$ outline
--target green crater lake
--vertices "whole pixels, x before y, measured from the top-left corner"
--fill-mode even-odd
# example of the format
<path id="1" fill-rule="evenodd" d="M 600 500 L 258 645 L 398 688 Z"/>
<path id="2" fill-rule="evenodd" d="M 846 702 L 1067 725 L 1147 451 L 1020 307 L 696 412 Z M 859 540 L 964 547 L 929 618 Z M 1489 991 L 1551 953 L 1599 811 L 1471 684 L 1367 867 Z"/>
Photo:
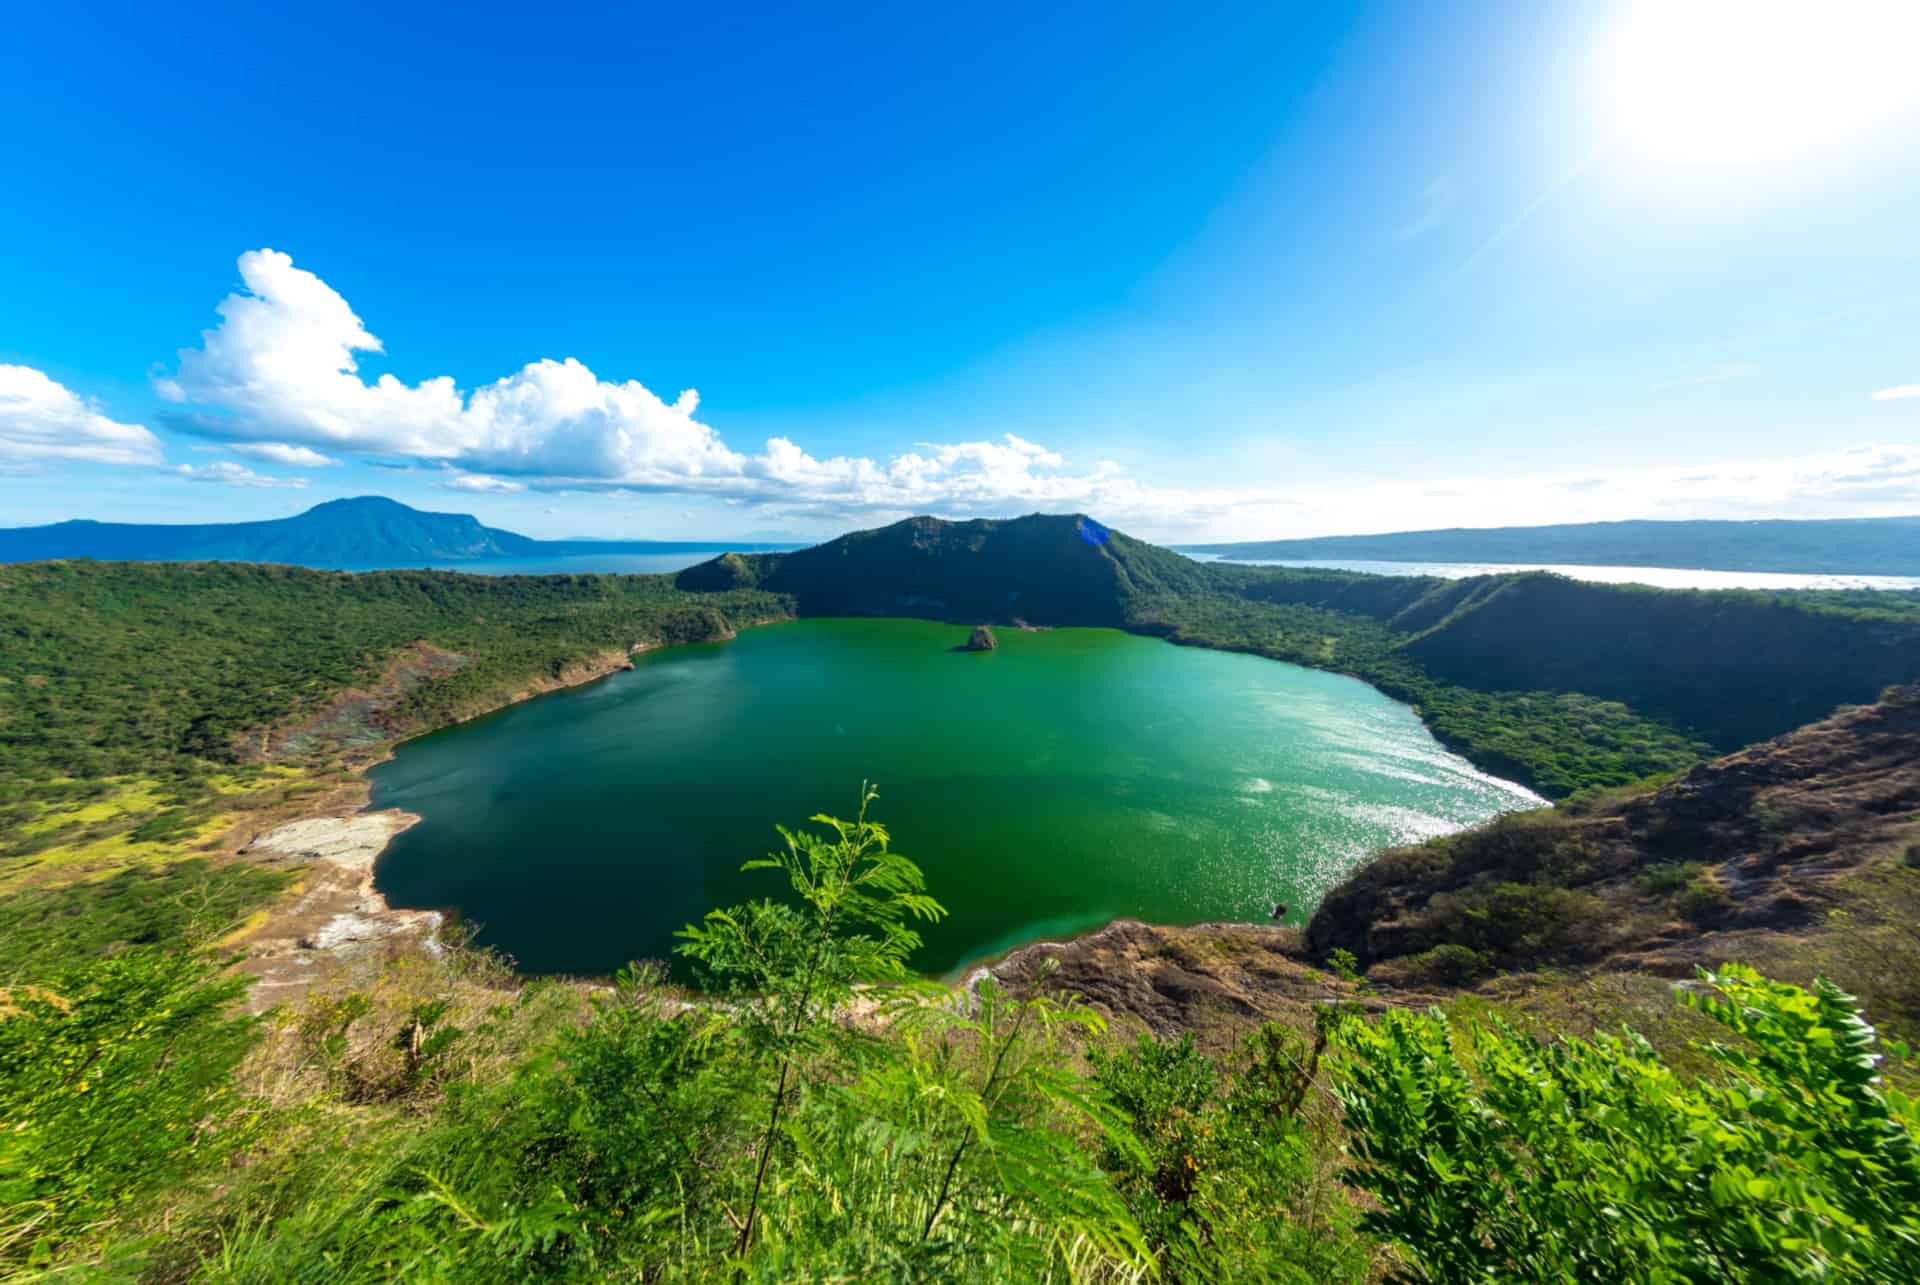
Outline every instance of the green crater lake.
<path id="1" fill-rule="evenodd" d="M 918 966 L 938 974 L 1031 940 L 1069 935 L 1124 916 L 1163 922 L 1266 918 L 1278 900 L 1298 923 L 1329 885 L 1375 848 L 1440 835 L 1542 800 L 1444 750 L 1407 708 L 1355 679 L 1102 629 L 1000 630 L 997 652 L 959 654 L 967 628 L 915 620 L 815 619 L 754 628 L 731 642 L 666 649 L 636 657 L 636 669 L 408 742 L 372 773 L 374 803 L 423 817 L 381 856 L 376 885 L 398 907 L 455 909 L 528 972 L 608 973 L 631 959 L 669 959 L 676 930 L 716 906 L 785 890 L 777 875 L 737 868 L 775 845 L 774 823 L 797 824 L 816 811 L 851 816 L 863 777 L 881 789 L 873 815 L 891 829 L 894 847 L 919 863 L 950 917 L 927 927 Z"/>

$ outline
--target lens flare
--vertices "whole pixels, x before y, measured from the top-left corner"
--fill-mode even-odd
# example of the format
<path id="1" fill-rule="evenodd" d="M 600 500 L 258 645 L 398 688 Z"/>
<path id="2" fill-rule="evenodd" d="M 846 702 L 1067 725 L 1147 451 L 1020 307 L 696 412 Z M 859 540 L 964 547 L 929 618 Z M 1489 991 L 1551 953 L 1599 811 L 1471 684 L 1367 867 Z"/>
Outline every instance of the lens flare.
<path id="1" fill-rule="evenodd" d="M 1920 99 L 1920 0 L 1640 0 L 1596 51 L 1596 85 L 1617 142 L 1630 165 L 1694 175 L 1786 174 L 1911 120 Z"/>

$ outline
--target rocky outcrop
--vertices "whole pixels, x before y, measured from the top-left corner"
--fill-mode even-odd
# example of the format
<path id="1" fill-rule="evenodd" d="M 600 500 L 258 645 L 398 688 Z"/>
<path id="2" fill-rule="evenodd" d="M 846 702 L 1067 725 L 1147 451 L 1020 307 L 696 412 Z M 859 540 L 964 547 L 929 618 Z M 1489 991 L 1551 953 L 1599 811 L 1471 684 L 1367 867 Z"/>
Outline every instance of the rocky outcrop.
<path id="1" fill-rule="evenodd" d="M 1698 963 L 1745 957 L 1780 943 L 1759 940 L 1826 923 L 1836 910 L 1862 916 L 1905 886 L 1896 875 L 1908 846 L 1920 839 L 1920 683 L 1889 690 L 1878 704 L 1858 707 L 1693 769 L 1662 788 L 1603 799 L 1586 807 L 1519 815 L 1431 843 L 1383 852 L 1329 892 L 1309 924 L 1306 944 L 1314 957 L 1349 949 L 1365 964 L 1398 961 L 1443 947 L 1470 948 L 1498 968 L 1589 962 L 1685 975 Z M 1870 898 L 1852 882 L 1878 871 L 1886 886 Z"/>
<path id="2" fill-rule="evenodd" d="M 996 650 L 997 640 L 991 629 L 984 624 L 974 628 L 963 648 L 966 652 L 986 652 Z"/>
<path id="3" fill-rule="evenodd" d="M 438 912 L 394 909 L 373 886 L 373 865 L 392 838 L 419 821 L 416 815 L 393 810 L 303 819 L 283 825 L 257 836 L 241 855 L 264 866 L 296 869 L 299 879 L 293 896 L 232 942 L 245 952 L 239 967 L 259 979 L 249 993 L 249 1007 L 258 1012 L 303 995 L 310 984 L 341 963 L 374 954 L 405 950 L 435 952 L 443 917 Z"/>
<path id="4" fill-rule="evenodd" d="M 1228 1039 L 1263 1019 L 1299 1019 L 1317 1003 L 1330 998 L 1353 998 L 1353 988 L 1305 963 L 1298 929 L 1263 924 L 1211 923 L 1187 926 L 1160 926 L 1119 919 L 1096 932 L 1065 942 L 1043 942 L 1021 948 L 983 971 L 1017 997 L 1045 993 L 1078 997 L 1111 1020 L 1136 1023 L 1159 1034 L 1186 1031 Z"/>

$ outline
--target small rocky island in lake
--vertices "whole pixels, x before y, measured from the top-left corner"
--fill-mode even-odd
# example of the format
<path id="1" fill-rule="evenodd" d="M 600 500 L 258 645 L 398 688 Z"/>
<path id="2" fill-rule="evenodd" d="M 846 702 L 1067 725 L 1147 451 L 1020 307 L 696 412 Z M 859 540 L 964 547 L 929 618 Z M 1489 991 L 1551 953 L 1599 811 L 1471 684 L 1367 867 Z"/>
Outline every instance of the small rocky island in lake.
<path id="1" fill-rule="evenodd" d="M 974 628 L 963 650 L 970 652 L 982 652 L 994 650 L 997 646 L 997 641 L 991 629 L 985 624 Z"/>

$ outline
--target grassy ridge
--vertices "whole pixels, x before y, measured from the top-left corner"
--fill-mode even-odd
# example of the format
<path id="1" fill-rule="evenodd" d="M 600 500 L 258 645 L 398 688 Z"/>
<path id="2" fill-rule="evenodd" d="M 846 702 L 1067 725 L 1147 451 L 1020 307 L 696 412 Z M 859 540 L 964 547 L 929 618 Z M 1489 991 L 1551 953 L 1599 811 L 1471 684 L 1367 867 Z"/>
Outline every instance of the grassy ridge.
<path id="1" fill-rule="evenodd" d="M 1227 1049 L 1135 1032 L 1127 1039 L 1071 996 L 1004 994 L 989 978 L 966 1001 L 908 978 L 916 925 L 943 912 L 864 807 L 852 822 L 818 816 L 757 867 L 788 895 L 715 910 L 682 936 L 721 1004 L 687 1003 L 640 970 L 591 996 L 559 982 L 517 986 L 488 960 L 458 951 L 340 977 L 266 1021 L 234 1014 L 246 983 L 185 939 L 94 953 L 130 888 L 89 898 L 68 921 L 107 929 L 39 940 L 30 980 L 0 988 L 0 1275 L 134 1281 L 639 1280 L 1267 1281 L 1478 1280 L 1911 1280 L 1920 1268 L 1920 1106 L 1879 1077 L 1909 1051 L 1879 1040 L 1850 997 L 1823 983 L 1805 991 L 1727 966 L 1678 1003 L 1717 1038 L 1664 1051 L 1632 1034 L 1538 1044 L 1501 1020 L 1454 1025 L 1442 1013 L 1389 1008 L 1337 957 L 1312 1009 L 1254 1023 Z M 23 939 L 0 935 L 0 977 L 10 976 Z"/>

